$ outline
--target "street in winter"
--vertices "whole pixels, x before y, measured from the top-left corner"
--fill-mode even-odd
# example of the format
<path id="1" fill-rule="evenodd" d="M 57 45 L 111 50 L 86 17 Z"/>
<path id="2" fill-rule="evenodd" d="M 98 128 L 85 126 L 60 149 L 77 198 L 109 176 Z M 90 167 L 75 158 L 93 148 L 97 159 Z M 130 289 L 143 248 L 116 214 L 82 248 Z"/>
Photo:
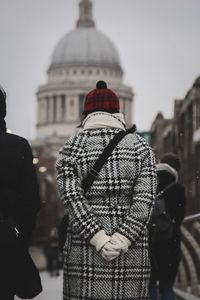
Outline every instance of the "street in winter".
<path id="1" fill-rule="evenodd" d="M 200 0 L 139 1 L 127 0 L 58 0 L 54 1 L 44 0 L 2 0 L 0 14 L 0 227 L 0 300 L 20 300 L 15 293 L 24 298 L 41 300 L 84 299 L 91 300 L 125 300 L 200 299 L 200 46 Z M 30 254 L 26 249 L 30 244 Z"/>

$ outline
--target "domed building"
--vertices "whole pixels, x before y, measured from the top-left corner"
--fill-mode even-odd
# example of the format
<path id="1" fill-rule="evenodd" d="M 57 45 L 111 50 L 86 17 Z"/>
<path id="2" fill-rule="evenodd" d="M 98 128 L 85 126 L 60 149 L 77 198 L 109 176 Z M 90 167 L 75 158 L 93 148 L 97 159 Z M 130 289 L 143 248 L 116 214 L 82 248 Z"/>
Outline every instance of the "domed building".
<path id="1" fill-rule="evenodd" d="M 75 29 L 65 35 L 57 44 L 53 52 L 50 65 L 48 69 L 48 79 L 47 83 L 39 87 L 37 94 L 38 109 L 37 130 L 37 135 L 36 140 L 32 142 L 32 146 L 34 155 L 34 161 L 37 171 L 42 200 L 44 204 L 38 218 L 34 239 L 35 245 L 48 245 L 48 238 L 50 233 L 58 224 L 63 214 L 63 206 L 57 194 L 56 183 L 55 161 L 60 147 L 65 143 L 66 138 L 78 130 L 77 126 L 80 122 L 84 99 L 89 90 L 94 88 L 98 80 L 103 80 L 107 82 L 108 87 L 112 89 L 118 94 L 121 104 L 121 111 L 125 113 L 126 119 L 128 124 L 132 123 L 131 116 L 133 101 L 133 92 L 131 88 L 123 83 L 123 72 L 118 51 L 110 38 L 96 28 L 92 15 L 92 4 L 90 0 L 82 0 L 80 3 L 80 14 Z"/>
<path id="2" fill-rule="evenodd" d="M 92 15 L 92 4 L 90 0 L 81 0 L 79 5 L 80 7 L 80 15 L 76 24 L 76 28 L 62 37 L 54 49 L 48 71 L 48 82 L 39 87 L 37 94 L 38 108 L 37 133 L 37 140 L 49 141 L 49 145 L 57 150 L 66 138 L 75 132 L 80 121 L 84 98 L 88 91 L 94 88 L 97 81 L 101 79 L 107 82 L 109 88 L 114 89 L 120 98 L 121 106 L 121 111 L 125 113 L 126 119 L 128 124 L 132 123 L 131 115 L 133 103 L 133 92 L 131 88 L 123 83 L 123 71 L 117 49 L 110 38 L 96 28 Z"/>

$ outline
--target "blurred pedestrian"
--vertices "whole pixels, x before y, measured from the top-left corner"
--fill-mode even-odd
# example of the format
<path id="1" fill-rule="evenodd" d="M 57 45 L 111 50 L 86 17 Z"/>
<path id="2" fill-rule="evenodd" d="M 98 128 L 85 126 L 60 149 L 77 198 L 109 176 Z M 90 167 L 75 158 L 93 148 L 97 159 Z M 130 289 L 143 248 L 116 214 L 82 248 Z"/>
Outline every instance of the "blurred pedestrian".
<path id="1" fill-rule="evenodd" d="M 82 124 L 83 130 L 69 138 L 61 150 L 57 164 L 58 176 L 58 185 L 60 193 L 69 221 L 67 232 L 67 238 L 64 248 L 64 276 L 63 299 L 111 300 L 116 299 L 120 300 L 147 299 L 150 268 L 148 253 L 147 226 L 152 210 L 156 188 L 156 173 L 153 153 L 149 145 L 136 132 L 127 134 L 123 138 L 114 149 L 98 174 L 92 169 L 95 163 L 105 148 L 115 136 L 126 132 L 126 126 L 124 118 L 119 109 L 119 100 L 116 94 L 108 88 L 105 82 L 99 81 L 95 89 L 89 92 L 85 98 Z M 90 172 L 94 174 L 96 178 L 89 190 L 85 193 L 83 189 L 83 183 Z"/>
<path id="2" fill-rule="evenodd" d="M 19 236 L 27 246 L 30 241 L 32 231 L 34 227 L 37 213 L 40 208 L 40 200 L 38 188 L 31 149 L 27 141 L 22 137 L 12 134 L 6 132 L 6 124 L 5 120 L 6 112 L 6 93 L 0 86 L 0 239 L 1 243 L 0 252 L 0 299 L 9 300 L 14 300 L 15 286 L 20 269 L 16 270 L 17 259 L 13 257 L 13 253 L 11 246 L 6 248 L 4 238 L 9 238 L 2 234 L 4 233 L 3 226 L 8 223 L 11 228 L 21 235 Z M 9 243 L 12 245 L 12 241 L 7 241 Z"/>
<path id="3" fill-rule="evenodd" d="M 59 256 L 58 239 L 57 228 L 55 227 L 53 227 L 50 232 L 48 241 L 47 250 L 47 254 L 48 270 L 51 276 L 59 276 Z"/>
<path id="4" fill-rule="evenodd" d="M 160 162 L 157 166 L 158 182 L 157 194 L 158 194 L 164 191 L 163 196 L 166 212 L 165 210 L 165 215 L 168 215 L 171 221 L 172 226 L 165 239 L 163 235 L 160 239 L 157 235 L 151 244 L 151 276 L 149 294 L 150 292 L 150 300 L 155 300 L 159 299 L 164 300 L 174 300 L 175 298 L 173 287 L 176 277 L 181 256 L 181 251 L 180 247 L 181 239 L 180 227 L 184 217 L 185 211 L 185 202 L 186 200 L 184 187 L 178 182 L 178 173 L 181 167 L 180 161 L 177 155 L 173 153 L 166 153 L 162 158 Z"/>

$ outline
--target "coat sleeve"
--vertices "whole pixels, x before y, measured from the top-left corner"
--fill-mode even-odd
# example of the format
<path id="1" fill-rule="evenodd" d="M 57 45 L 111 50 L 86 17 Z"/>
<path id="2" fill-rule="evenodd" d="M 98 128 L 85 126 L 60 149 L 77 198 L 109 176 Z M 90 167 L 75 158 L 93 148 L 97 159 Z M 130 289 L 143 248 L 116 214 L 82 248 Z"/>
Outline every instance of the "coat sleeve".
<path id="1" fill-rule="evenodd" d="M 60 197 L 63 202 L 65 208 L 66 214 L 68 214 L 73 227 L 78 234 L 84 239 L 90 239 L 102 228 L 86 198 L 85 198 L 83 189 L 81 185 L 81 180 L 77 173 L 76 166 L 76 159 L 71 152 L 71 145 L 67 145 L 60 151 L 60 155 L 56 165 L 57 169 L 57 174 L 58 188 L 60 195 Z"/>
<path id="2" fill-rule="evenodd" d="M 138 240 L 142 233 L 146 228 L 150 219 L 153 207 L 155 201 L 157 182 L 157 177 L 155 163 L 155 159 L 154 154 L 150 147 L 146 147 L 145 151 L 141 154 L 142 158 L 141 172 L 136 181 L 133 188 L 132 202 L 129 210 L 125 216 L 123 223 L 119 225 L 117 231 L 126 237 L 134 244 Z"/>
<path id="3" fill-rule="evenodd" d="M 22 169 L 20 182 L 19 189 L 19 200 L 18 206 L 16 209 L 16 220 L 23 237 L 26 241 L 30 240 L 32 232 L 35 226 L 37 214 L 41 206 L 41 201 L 39 192 L 39 188 L 37 180 L 36 171 L 33 162 L 33 157 L 31 149 L 29 143 L 25 140 L 23 141 L 22 160 Z"/>

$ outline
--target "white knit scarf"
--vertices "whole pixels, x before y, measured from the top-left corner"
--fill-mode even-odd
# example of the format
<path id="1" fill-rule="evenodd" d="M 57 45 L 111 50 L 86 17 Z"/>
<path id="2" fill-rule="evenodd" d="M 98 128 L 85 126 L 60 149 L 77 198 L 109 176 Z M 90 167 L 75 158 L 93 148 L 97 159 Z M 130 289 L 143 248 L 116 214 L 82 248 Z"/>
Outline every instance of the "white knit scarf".
<path id="1" fill-rule="evenodd" d="M 119 128 L 125 131 L 126 129 L 126 125 L 123 114 L 121 113 L 115 113 L 113 114 L 105 112 L 100 111 L 89 114 L 82 122 L 82 126 L 84 130 L 88 129 L 105 128 Z"/>

